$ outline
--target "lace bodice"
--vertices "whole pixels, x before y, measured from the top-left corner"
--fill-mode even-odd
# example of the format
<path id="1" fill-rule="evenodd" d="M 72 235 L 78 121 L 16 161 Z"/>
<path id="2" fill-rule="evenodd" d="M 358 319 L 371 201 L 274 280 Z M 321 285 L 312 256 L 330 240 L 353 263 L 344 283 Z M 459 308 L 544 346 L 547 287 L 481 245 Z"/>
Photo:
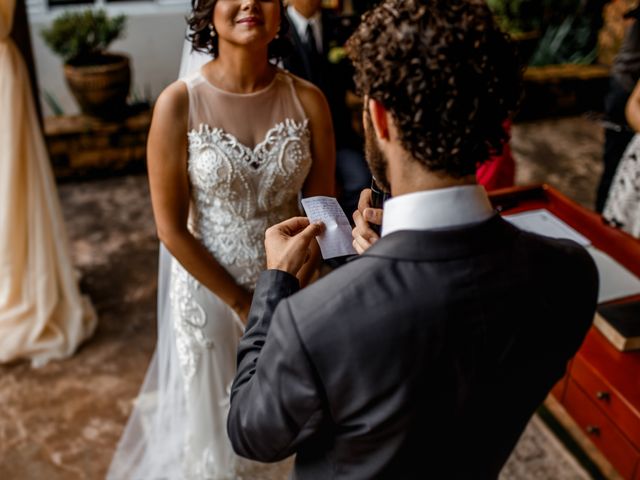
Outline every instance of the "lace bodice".
<path id="1" fill-rule="evenodd" d="M 259 273 L 265 266 L 264 233 L 268 227 L 285 219 L 299 214 L 298 196 L 311 165 L 309 124 L 295 92 L 292 77 L 280 71 L 268 87 L 254 94 L 241 95 L 224 92 L 209 84 L 199 72 L 186 80 L 190 101 L 190 130 L 188 134 L 188 168 L 192 201 L 189 219 L 189 229 L 242 286 L 253 289 Z M 252 147 L 247 145 L 262 135 L 263 139 Z"/>

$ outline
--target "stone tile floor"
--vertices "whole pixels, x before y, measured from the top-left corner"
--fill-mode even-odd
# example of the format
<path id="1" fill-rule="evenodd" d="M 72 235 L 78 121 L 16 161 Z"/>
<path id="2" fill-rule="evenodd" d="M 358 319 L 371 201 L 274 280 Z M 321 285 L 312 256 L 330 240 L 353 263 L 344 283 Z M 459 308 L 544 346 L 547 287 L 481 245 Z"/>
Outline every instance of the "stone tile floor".
<path id="1" fill-rule="evenodd" d="M 516 183 L 522 185 L 537 183 L 548 183 L 586 208 L 592 209 L 595 203 L 596 190 L 602 171 L 601 159 L 604 134 L 598 123 L 585 117 L 572 117 L 516 124 L 513 128 L 511 146 L 517 164 Z"/>
<path id="2" fill-rule="evenodd" d="M 82 288 L 91 297 L 99 316 L 99 325 L 95 335 L 72 358 L 34 370 L 24 361 L 0 367 L 0 478 L 10 480 L 98 479 L 103 477 L 154 348 L 157 244 L 145 175 L 141 174 L 61 184 L 59 188 L 74 261 L 82 276 Z M 601 170 L 599 162 L 603 136 L 598 124 L 584 118 L 577 117 L 514 125 L 512 147 L 518 166 L 517 183 L 522 184 L 548 182 L 588 208 L 593 204 L 595 188 Z M 525 479 L 539 478 L 563 480 L 588 478 L 563 448 L 552 439 L 540 422 L 534 421 L 528 428 L 503 473 L 502 479 Z"/>

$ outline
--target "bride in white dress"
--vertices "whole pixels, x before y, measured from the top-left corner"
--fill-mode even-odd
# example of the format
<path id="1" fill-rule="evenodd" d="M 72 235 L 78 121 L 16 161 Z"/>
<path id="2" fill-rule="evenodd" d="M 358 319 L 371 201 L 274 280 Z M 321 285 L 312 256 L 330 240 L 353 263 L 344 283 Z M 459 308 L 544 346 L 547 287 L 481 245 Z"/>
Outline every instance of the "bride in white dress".
<path id="1" fill-rule="evenodd" d="M 215 59 L 166 88 L 155 105 L 148 145 L 148 165 L 153 207 L 161 248 L 158 296 L 158 344 L 142 388 L 107 475 L 111 479 L 265 479 L 286 478 L 288 465 L 265 466 L 242 460 L 233 453 L 226 432 L 229 388 L 235 373 L 237 343 L 241 335 L 257 277 L 265 265 L 263 238 L 267 227 L 300 213 L 298 196 L 333 195 L 335 158 L 330 114 L 325 99 L 316 87 L 275 67 L 269 60 L 280 54 L 287 27 L 280 0 L 198 0 L 189 19 L 193 46 L 210 54 Z M 313 257 L 300 278 L 304 284 L 313 272 Z"/>

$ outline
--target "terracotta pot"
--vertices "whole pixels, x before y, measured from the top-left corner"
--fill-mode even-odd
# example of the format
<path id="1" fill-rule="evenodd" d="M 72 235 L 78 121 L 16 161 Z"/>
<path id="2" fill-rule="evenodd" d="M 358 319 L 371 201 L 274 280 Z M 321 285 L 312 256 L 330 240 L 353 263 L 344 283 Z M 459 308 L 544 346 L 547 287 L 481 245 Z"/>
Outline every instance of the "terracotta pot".
<path id="1" fill-rule="evenodd" d="M 126 100 L 130 89 L 131 73 L 129 59 L 126 55 L 116 54 L 104 54 L 101 58 L 101 65 L 78 65 L 64 64 L 65 77 L 68 85 L 83 113 L 101 118 L 111 119 L 123 116 L 126 111 Z"/>

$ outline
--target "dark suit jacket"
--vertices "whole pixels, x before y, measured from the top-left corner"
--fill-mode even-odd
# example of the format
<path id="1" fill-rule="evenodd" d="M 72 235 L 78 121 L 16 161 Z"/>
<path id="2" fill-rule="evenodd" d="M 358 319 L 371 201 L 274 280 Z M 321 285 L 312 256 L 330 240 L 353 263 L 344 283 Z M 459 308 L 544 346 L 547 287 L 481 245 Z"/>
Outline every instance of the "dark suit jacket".
<path id="1" fill-rule="evenodd" d="M 336 139 L 337 148 L 349 147 L 361 150 L 362 142 L 351 126 L 351 115 L 345 103 L 346 90 L 352 88 L 352 68 L 349 62 L 345 61 L 338 64 L 333 64 L 329 61 L 328 56 L 331 47 L 343 44 L 342 34 L 340 30 L 339 18 L 323 10 L 322 15 L 323 49 L 319 67 L 315 70 L 311 64 L 311 59 L 304 41 L 299 35 L 292 21 L 289 30 L 288 37 L 293 47 L 291 54 L 283 59 L 284 68 L 296 75 L 313 83 L 321 89 L 330 104 Z"/>
<path id="2" fill-rule="evenodd" d="M 446 230 L 396 232 L 381 239 L 363 255 L 297 294 L 297 280 L 284 272 L 268 271 L 262 274 L 255 293 L 248 327 L 239 347 L 237 376 L 232 388 L 228 432 L 237 454 L 262 461 L 276 461 L 296 452 L 295 479 L 495 479 L 531 415 L 565 371 L 567 363 L 579 347 L 591 323 L 596 303 L 598 280 L 594 263 L 584 249 L 572 242 L 555 240 L 520 231 L 496 215 L 487 222 Z"/>

